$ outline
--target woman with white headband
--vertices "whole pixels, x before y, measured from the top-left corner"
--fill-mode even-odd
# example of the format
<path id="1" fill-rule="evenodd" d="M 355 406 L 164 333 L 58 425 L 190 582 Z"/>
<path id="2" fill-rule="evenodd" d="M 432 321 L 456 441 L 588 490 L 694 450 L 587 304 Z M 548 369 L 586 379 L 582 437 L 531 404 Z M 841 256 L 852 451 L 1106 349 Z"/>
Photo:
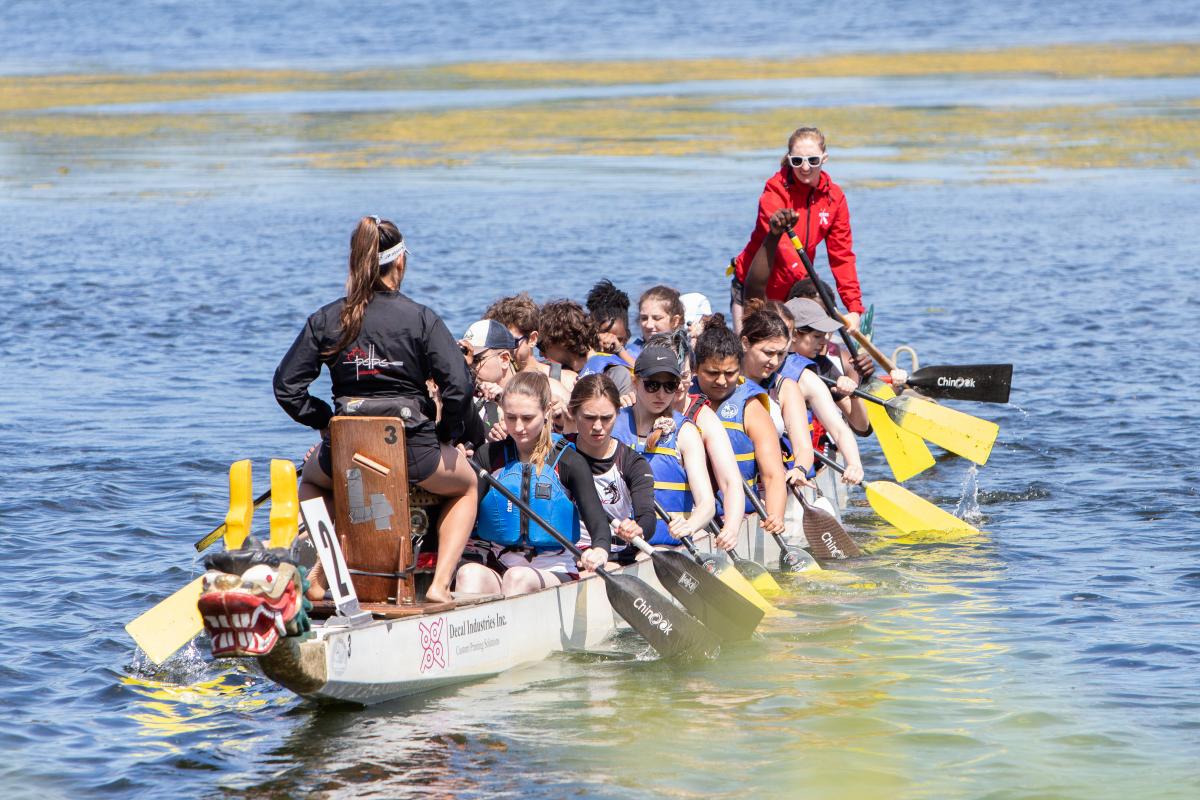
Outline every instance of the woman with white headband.
<path id="1" fill-rule="evenodd" d="M 404 238 L 394 223 L 371 216 L 361 218 L 352 236 L 345 297 L 328 304 L 312 314 L 276 370 L 274 381 L 275 398 L 292 418 L 321 432 L 322 442 L 317 457 L 307 460 L 300 487 L 301 500 L 329 493 L 332 469 L 328 426 L 335 413 L 404 418 L 409 479 L 429 491 L 448 498 L 440 519 L 437 567 L 425 599 L 436 602 L 451 601 L 450 584 L 474 522 L 478 500 L 477 480 L 462 451 L 453 446 L 464 439 L 472 407 L 473 385 L 459 346 L 436 313 L 399 292 L 408 261 Z M 309 393 L 310 384 L 319 376 L 322 364 L 329 370 L 335 408 Z M 429 378 L 438 386 L 442 408 L 440 422 L 426 383 Z"/>

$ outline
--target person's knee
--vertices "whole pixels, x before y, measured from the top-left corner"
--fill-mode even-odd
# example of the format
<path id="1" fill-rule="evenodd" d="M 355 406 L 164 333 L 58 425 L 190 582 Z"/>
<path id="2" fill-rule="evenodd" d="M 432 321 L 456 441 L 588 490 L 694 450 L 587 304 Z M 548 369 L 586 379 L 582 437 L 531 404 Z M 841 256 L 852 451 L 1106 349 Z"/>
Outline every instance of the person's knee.
<path id="1" fill-rule="evenodd" d="M 541 586 L 537 574 L 532 568 L 515 567 L 507 570 L 504 575 L 502 582 L 502 592 L 506 597 L 535 591 Z"/>
<path id="2" fill-rule="evenodd" d="M 480 564 L 469 563 L 461 566 L 456 573 L 455 586 L 457 591 L 476 594 L 483 594 L 497 591 L 500 582 L 494 572 Z"/>

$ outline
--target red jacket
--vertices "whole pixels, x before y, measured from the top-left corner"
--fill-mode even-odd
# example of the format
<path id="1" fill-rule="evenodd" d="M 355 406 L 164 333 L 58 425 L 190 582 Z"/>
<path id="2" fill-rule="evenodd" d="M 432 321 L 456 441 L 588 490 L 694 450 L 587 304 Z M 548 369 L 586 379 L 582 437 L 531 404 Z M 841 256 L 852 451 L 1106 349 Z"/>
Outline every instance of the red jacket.
<path id="1" fill-rule="evenodd" d="M 848 311 L 864 313 L 856 267 L 848 209 L 844 194 L 825 172 L 821 173 L 817 187 L 813 190 L 795 180 L 790 167 L 784 167 L 767 181 L 760 199 L 757 223 L 748 243 L 733 263 L 738 281 L 744 282 L 747 269 L 769 232 L 769 219 L 774 212 L 782 208 L 792 208 L 801 213 L 794 230 L 805 244 L 810 259 L 815 260 L 817 244 L 824 240 L 838 292 Z M 766 291 L 768 299 L 784 301 L 793 283 L 808 277 L 797 251 L 786 237 L 781 237 Z"/>

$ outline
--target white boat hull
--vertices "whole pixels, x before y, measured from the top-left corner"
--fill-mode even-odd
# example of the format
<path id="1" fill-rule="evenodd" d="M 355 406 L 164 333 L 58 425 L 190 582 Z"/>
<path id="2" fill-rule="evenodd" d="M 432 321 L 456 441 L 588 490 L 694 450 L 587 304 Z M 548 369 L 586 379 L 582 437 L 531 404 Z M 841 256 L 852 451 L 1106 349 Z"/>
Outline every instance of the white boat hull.
<path id="1" fill-rule="evenodd" d="M 544 659 L 556 652 L 596 649 L 624 623 L 611 609 L 602 579 L 594 577 L 511 598 L 503 598 L 429 615 L 371 621 L 356 627 L 344 626 L 339 618 L 316 622 L 309 640 L 286 639 L 260 661 L 266 675 L 299 695 L 321 702 L 340 702 L 369 705 L 491 676 Z M 775 540 L 752 523 L 737 552 L 773 568 L 778 562 L 779 550 Z M 623 568 L 665 594 L 648 560 Z M 707 537 L 696 542 L 702 550 L 710 549 Z"/>

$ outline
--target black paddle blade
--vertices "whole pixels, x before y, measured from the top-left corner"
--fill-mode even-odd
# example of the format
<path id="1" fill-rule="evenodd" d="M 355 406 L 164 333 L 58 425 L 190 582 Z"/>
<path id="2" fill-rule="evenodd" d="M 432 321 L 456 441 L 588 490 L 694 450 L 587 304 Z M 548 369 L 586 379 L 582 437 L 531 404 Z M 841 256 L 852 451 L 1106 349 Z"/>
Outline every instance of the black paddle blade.
<path id="1" fill-rule="evenodd" d="M 780 549 L 780 555 L 779 562 L 781 571 L 786 573 L 803 571 L 816 566 L 813 557 L 799 547 L 788 545 L 779 534 L 773 534 Z"/>
<path id="2" fill-rule="evenodd" d="M 765 614 L 762 610 L 682 553 L 671 551 L 656 551 L 652 557 L 655 572 L 663 586 L 684 605 L 689 612 L 726 642 L 749 638 Z"/>
<path id="3" fill-rule="evenodd" d="M 809 503 L 801 494 L 797 493 L 803 509 L 803 529 L 811 551 L 816 558 L 824 560 L 843 559 L 862 555 L 861 549 L 837 519 L 827 511 Z"/>
<path id="4" fill-rule="evenodd" d="M 908 384 L 928 397 L 998 403 L 1007 403 L 1009 399 L 1013 364 L 993 364 L 988 365 L 936 366 L 922 367 L 909 376 Z"/>
<path id="5" fill-rule="evenodd" d="M 664 658 L 692 655 L 705 655 L 715 652 L 720 642 L 714 633 L 635 576 L 621 573 L 614 574 L 599 570 L 605 584 L 608 598 L 615 611 L 624 619 Z"/>

